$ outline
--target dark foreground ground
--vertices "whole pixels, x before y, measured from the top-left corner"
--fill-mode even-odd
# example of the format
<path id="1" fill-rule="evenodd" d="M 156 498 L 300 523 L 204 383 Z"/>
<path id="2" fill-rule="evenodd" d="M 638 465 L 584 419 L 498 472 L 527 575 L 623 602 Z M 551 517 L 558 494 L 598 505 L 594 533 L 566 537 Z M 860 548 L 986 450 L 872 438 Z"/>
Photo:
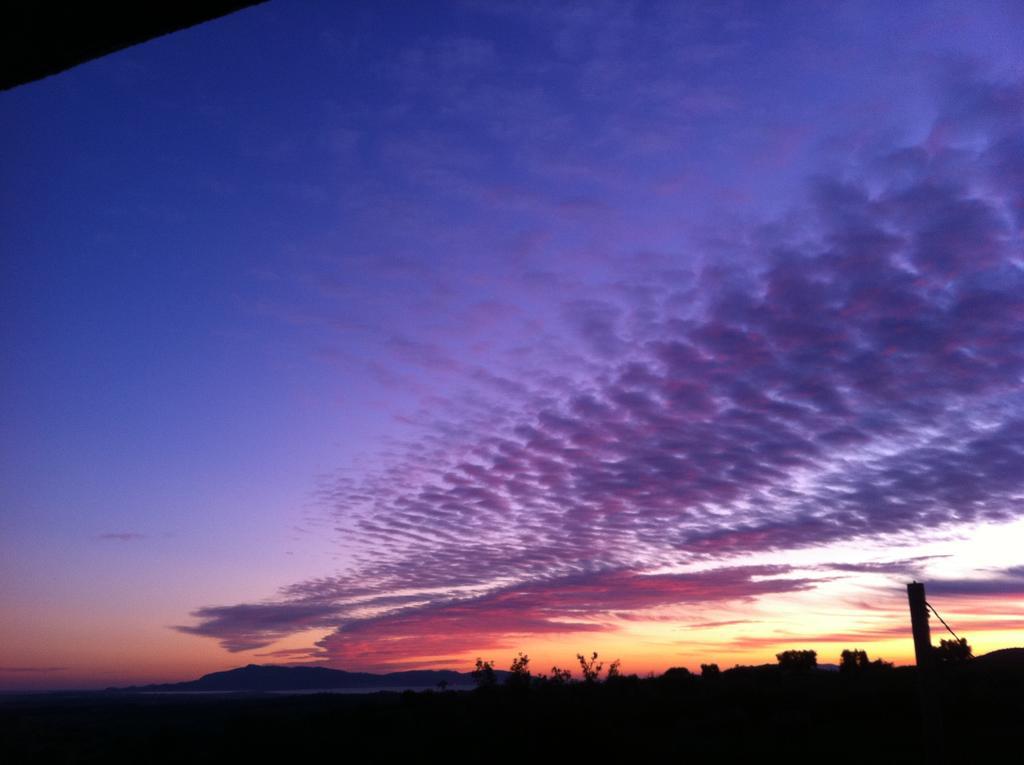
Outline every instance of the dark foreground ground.
<path id="1" fill-rule="evenodd" d="M 208 762 L 329 760 L 339 762 L 468 761 L 574 762 L 597 761 L 751 762 L 756 761 L 851 763 L 924 762 L 915 670 L 907 668 L 850 675 L 820 671 L 797 676 L 769 667 L 732 669 L 710 680 L 675 671 L 659 678 L 624 677 L 606 684 L 517 688 L 497 687 L 468 692 L 381 693 L 369 695 L 243 696 L 132 696 L 103 694 L 0 699 L 0 760 L 7 763 L 118 762 Z M 950 763 L 1024 762 L 1024 672 L 1019 668 L 983 668 L 967 666 L 948 670 L 936 695 L 943 712 L 943 741 L 935 741 Z"/>

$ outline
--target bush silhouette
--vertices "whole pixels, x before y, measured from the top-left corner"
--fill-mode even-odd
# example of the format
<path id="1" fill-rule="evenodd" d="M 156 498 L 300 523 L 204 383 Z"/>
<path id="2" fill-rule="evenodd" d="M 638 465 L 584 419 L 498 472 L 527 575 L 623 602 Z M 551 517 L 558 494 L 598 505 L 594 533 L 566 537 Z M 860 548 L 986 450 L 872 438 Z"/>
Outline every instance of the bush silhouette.
<path id="1" fill-rule="evenodd" d="M 892 663 L 877 659 L 873 662 L 869 660 L 866 651 L 858 649 L 846 649 L 841 652 L 839 671 L 845 674 L 854 674 L 869 671 L 885 669 L 892 669 Z"/>
<path id="2" fill-rule="evenodd" d="M 776 655 L 779 667 L 785 671 L 793 673 L 803 673 L 808 672 L 816 668 L 817 664 L 816 651 L 812 650 L 787 650 Z"/>
<path id="3" fill-rule="evenodd" d="M 477 657 L 476 662 L 475 669 L 470 673 L 478 688 L 484 688 L 496 686 L 496 675 L 493 667 L 495 662 L 491 661 L 484 661 Z"/>
<path id="4" fill-rule="evenodd" d="M 615 659 L 608 668 L 606 675 L 606 681 L 612 681 L 621 678 L 621 673 L 620 669 L 621 665 L 621 660 Z"/>
<path id="5" fill-rule="evenodd" d="M 509 687 L 529 687 L 531 680 L 531 674 L 529 670 L 529 657 L 521 651 L 513 661 L 510 668 L 510 673 L 505 682 Z"/>
<path id="6" fill-rule="evenodd" d="M 565 669 L 561 669 L 554 665 L 551 670 L 551 676 L 546 680 L 549 684 L 558 686 L 565 685 L 571 682 L 571 672 Z"/>
<path id="7" fill-rule="evenodd" d="M 583 680 L 587 683 L 593 683 L 597 681 L 602 670 L 603 663 L 597 662 L 598 655 L 597 652 L 593 652 L 591 657 L 588 661 L 582 654 L 577 654 L 577 659 L 580 663 Z"/>
<path id="8" fill-rule="evenodd" d="M 701 674 L 702 678 L 712 679 L 717 678 L 722 674 L 719 667 L 715 662 L 710 664 L 701 664 Z"/>
<path id="9" fill-rule="evenodd" d="M 940 645 L 933 648 L 933 655 L 936 661 L 941 664 L 956 664 L 965 662 L 973 657 L 972 649 L 965 638 L 961 638 L 950 640 L 940 640 Z"/>
<path id="10" fill-rule="evenodd" d="M 690 671 L 684 667 L 671 667 L 664 672 L 657 680 L 662 684 L 669 687 L 681 687 L 689 684 L 694 677 Z"/>

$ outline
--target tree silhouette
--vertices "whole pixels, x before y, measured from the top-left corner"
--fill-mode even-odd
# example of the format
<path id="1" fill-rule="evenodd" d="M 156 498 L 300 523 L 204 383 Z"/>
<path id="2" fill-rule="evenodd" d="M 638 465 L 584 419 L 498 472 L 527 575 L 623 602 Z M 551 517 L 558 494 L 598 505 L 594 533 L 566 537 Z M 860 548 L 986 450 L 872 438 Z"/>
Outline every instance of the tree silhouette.
<path id="1" fill-rule="evenodd" d="M 841 654 L 839 671 L 845 673 L 854 673 L 862 671 L 868 667 L 869 663 L 866 651 L 858 649 L 844 649 Z"/>
<path id="2" fill-rule="evenodd" d="M 787 650 L 776 655 L 779 667 L 785 671 L 793 673 L 802 673 L 809 672 L 817 667 L 816 651 L 812 650 Z"/>
<path id="3" fill-rule="evenodd" d="M 493 667 L 495 662 L 491 661 L 484 661 L 477 657 L 475 668 L 470 674 L 476 683 L 478 688 L 482 688 L 493 687 L 496 683 L 496 675 Z"/>
<path id="4" fill-rule="evenodd" d="M 510 668 L 510 674 L 506 680 L 506 685 L 513 687 L 529 687 L 531 680 L 531 674 L 529 670 L 529 657 L 521 651 L 513 661 Z"/>
<path id="5" fill-rule="evenodd" d="M 598 654 L 594 652 L 589 660 L 581 654 L 577 654 L 577 658 L 580 664 L 584 682 L 589 683 L 593 683 L 597 681 L 601 672 L 604 664 L 597 662 Z"/>
<path id="6" fill-rule="evenodd" d="M 715 663 L 709 664 L 701 664 L 701 678 L 712 679 L 718 678 L 721 674 L 719 666 Z"/>

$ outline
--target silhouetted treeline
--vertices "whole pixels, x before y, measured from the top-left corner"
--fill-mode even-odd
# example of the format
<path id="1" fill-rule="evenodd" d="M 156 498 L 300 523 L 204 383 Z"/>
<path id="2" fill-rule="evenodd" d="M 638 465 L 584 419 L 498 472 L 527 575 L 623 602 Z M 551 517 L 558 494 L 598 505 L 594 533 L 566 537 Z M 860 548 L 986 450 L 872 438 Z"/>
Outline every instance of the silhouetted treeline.
<path id="1" fill-rule="evenodd" d="M 506 683 L 484 681 L 477 690 L 336 695 L 211 697 L 91 695 L 75 697 L 29 697 L 0 701 L 0 754 L 5 762 L 176 762 L 299 761 L 303 758 L 358 762 L 439 761 L 622 761 L 729 762 L 781 757 L 787 762 L 921 762 L 915 668 L 890 666 L 853 651 L 836 672 L 807 667 L 808 657 L 795 657 L 796 667 L 780 664 L 726 669 L 705 665 L 699 675 L 679 667 L 653 678 L 606 671 L 603 681 L 579 682 L 551 673 L 535 682 L 523 655 Z M 978 661 L 943 664 L 939 686 L 950 760 L 960 762 L 993 762 L 1019 746 L 1020 722 L 1024 717 L 1024 666 L 1009 659 L 1001 663 Z M 597 670 L 597 657 L 581 655 L 581 664 Z"/>

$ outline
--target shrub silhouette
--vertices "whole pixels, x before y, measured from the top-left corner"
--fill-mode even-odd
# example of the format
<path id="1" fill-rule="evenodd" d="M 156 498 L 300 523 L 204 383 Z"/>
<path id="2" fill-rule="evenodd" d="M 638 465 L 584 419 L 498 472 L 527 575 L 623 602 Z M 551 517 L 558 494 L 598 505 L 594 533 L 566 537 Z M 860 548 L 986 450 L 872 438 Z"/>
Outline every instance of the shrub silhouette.
<path id="1" fill-rule="evenodd" d="M 620 669 L 621 665 L 621 660 L 615 659 L 608 668 L 606 675 L 606 681 L 616 680 L 622 677 Z"/>
<path id="2" fill-rule="evenodd" d="M 551 676 L 547 680 L 549 684 L 558 686 L 565 685 L 571 682 L 571 672 L 565 669 L 561 669 L 554 665 L 551 670 Z"/>
<path id="3" fill-rule="evenodd" d="M 854 674 L 869 671 L 885 669 L 892 669 L 892 663 L 877 659 L 873 662 L 869 660 L 866 651 L 858 649 L 846 649 L 841 652 L 839 671 L 845 674 Z"/>
<path id="4" fill-rule="evenodd" d="M 577 654 L 577 659 L 580 663 L 583 680 L 587 683 L 593 683 L 597 681 L 602 670 L 603 663 L 597 661 L 598 656 L 597 652 L 593 652 L 591 657 L 588 661 L 582 654 Z"/>
<path id="5" fill-rule="evenodd" d="M 477 657 L 476 662 L 475 669 L 470 673 L 478 688 L 484 688 L 496 686 L 496 675 L 494 671 L 494 661 L 484 661 Z"/>
<path id="6" fill-rule="evenodd" d="M 793 673 L 802 673 L 809 672 L 817 667 L 816 651 L 812 650 L 787 650 L 776 655 L 779 667 L 785 671 Z"/>
<path id="7" fill-rule="evenodd" d="M 686 667 L 671 667 L 662 674 L 660 679 L 666 682 L 685 682 L 692 678 L 692 674 Z"/>
<path id="8" fill-rule="evenodd" d="M 531 680 L 531 674 L 529 670 L 529 657 L 521 651 L 513 661 L 510 668 L 510 673 L 506 680 L 506 685 L 513 687 L 529 687 Z"/>
<path id="9" fill-rule="evenodd" d="M 942 639 L 939 646 L 933 648 L 933 655 L 936 661 L 941 664 L 956 664 L 965 662 L 973 657 L 972 650 L 965 638 L 949 640 Z"/>
<path id="10" fill-rule="evenodd" d="M 717 678 L 722 674 L 719 667 L 715 662 L 710 664 L 701 664 L 701 674 L 702 678 L 712 679 Z"/>

